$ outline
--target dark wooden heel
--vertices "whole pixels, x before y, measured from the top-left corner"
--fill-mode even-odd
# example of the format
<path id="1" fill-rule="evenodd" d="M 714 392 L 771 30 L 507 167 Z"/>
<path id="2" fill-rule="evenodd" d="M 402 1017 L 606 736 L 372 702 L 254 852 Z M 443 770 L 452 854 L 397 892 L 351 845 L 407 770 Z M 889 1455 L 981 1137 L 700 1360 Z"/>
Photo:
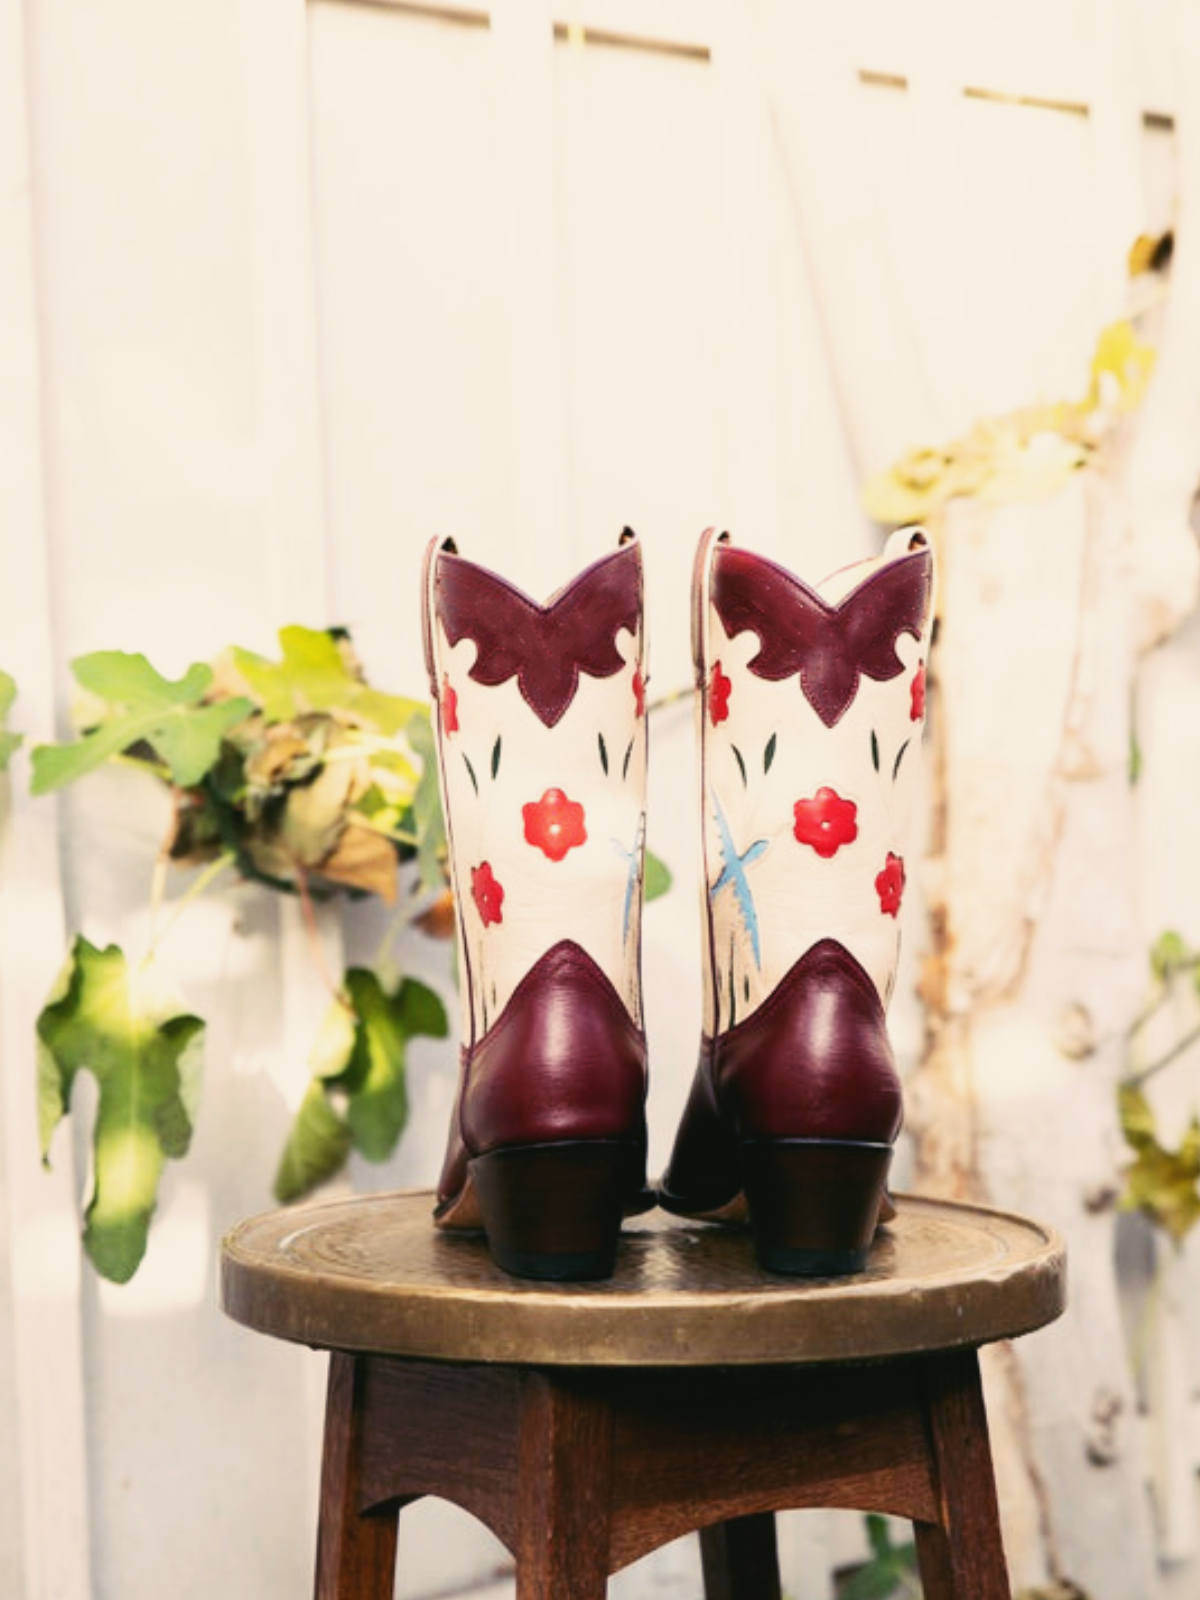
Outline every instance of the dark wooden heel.
<path id="1" fill-rule="evenodd" d="M 875 1233 L 892 1153 L 890 1145 L 843 1141 L 787 1140 L 742 1142 L 739 1151 L 755 1251 L 760 1265 L 768 1271 L 797 1276 L 840 1276 L 862 1271 Z"/>
<path id="2" fill-rule="evenodd" d="M 489 1248 L 497 1265 L 514 1276 L 551 1281 L 586 1281 L 609 1277 L 613 1273 L 622 1219 L 627 1209 L 639 1209 L 636 1201 L 628 1205 L 637 1156 L 631 1144 L 618 1141 L 577 1141 L 502 1149 L 473 1159 L 468 1169 L 478 1197 Z"/>

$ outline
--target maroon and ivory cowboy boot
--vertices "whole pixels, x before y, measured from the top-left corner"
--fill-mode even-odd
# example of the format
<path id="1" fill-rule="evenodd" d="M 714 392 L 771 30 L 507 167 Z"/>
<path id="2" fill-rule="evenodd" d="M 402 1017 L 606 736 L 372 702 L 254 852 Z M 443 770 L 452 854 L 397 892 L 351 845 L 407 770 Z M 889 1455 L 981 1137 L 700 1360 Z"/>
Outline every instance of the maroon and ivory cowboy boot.
<path id="1" fill-rule="evenodd" d="M 699 1064 L 658 1198 L 665 1209 L 691 1217 L 749 1222 L 761 1266 L 804 1276 L 859 1271 L 887 1200 L 886 1176 L 902 1117 L 901 1092 L 884 1019 L 899 952 L 898 914 L 905 882 L 904 845 L 918 772 L 931 615 L 932 556 L 922 531 L 907 528 L 892 536 L 881 558 L 844 569 L 812 588 L 780 566 L 709 531 L 698 548 L 693 593 L 705 879 L 705 1012 Z"/>
<path id="2" fill-rule="evenodd" d="M 434 1217 L 441 1229 L 484 1231 L 495 1262 L 514 1275 L 548 1279 L 588 1279 L 612 1273 L 622 1217 L 654 1203 L 646 1184 L 646 1064 L 640 972 L 646 742 L 643 664 L 643 579 L 640 547 L 627 529 L 616 550 L 587 568 L 544 606 L 458 553 L 452 542 L 430 545 L 425 561 L 425 635 L 456 912 L 462 1005 L 462 1073 Z"/>

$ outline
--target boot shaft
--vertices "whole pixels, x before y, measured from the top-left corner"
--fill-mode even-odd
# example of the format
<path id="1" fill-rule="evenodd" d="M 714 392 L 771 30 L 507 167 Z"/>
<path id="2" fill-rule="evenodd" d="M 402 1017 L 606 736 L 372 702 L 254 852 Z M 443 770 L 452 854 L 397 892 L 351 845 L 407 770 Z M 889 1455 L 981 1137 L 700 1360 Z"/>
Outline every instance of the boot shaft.
<path id="1" fill-rule="evenodd" d="M 908 832 L 919 784 L 925 669 L 932 618 L 932 557 L 922 533 L 901 529 L 880 558 L 837 572 L 814 588 L 768 559 L 733 546 L 727 535 L 707 534 L 698 551 L 693 592 L 704 860 L 705 1031 L 710 1037 L 735 1026 L 757 1010 L 809 948 L 822 938 L 836 939 L 862 964 L 886 1004 L 894 976 Z"/>
<path id="2" fill-rule="evenodd" d="M 458 928 L 465 1045 L 486 1035 L 529 969 L 554 945 L 569 940 L 587 953 L 616 989 L 635 1024 L 641 1024 L 640 949 L 646 749 L 642 562 L 639 544 L 627 529 L 617 550 L 593 564 L 543 605 L 498 576 L 458 555 L 451 543 L 431 546 L 426 557 L 425 641 Z"/>

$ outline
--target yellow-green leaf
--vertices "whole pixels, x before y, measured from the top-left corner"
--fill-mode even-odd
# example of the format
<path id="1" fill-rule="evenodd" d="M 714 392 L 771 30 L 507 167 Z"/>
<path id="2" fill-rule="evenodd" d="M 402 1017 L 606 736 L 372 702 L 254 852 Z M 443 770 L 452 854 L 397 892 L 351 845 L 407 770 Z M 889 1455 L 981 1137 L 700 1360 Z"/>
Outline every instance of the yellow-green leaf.
<path id="1" fill-rule="evenodd" d="M 1109 404 L 1115 396 L 1116 408 L 1124 412 L 1133 409 L 1143 397 L 1154 368 L 1155 350 L 1139 339 L 1131 322 L 1122 319 L 1101 330 L 1091 367 L 1093 403 Z"/>
<path id="2" fill-rule="evenodd" d="M 236 646 L 231 653 L 234 663 L 270 722 L 287 722 L 313 711 L 339 711 L 351 714 L 388 736 L 401 732 L 421 702 L 373 690 L 364 680 L 345 636 L 292 624 L 278 631 L 282 659 L 277 662 Z"/>
<path id="3" fill-rule="evenodd" d="M 197 1108 L 203 1020 L 183 1010 L 159 972 L 150 962 L 132 970 L 117 945 L 99 949 L 80 936 L 37 1022 L 40 1125 L 45 1158 L 56 1124 L 69 1107 L 74 1080 L 81 1069 L 92 1073 L 99 1090 L 93 1137 L 94 1163 L 93 1187 L 85 1219 L 84 1246 L 98 1271 L 110 1280 L 123 1283 L 133 1276 L 143 1256 L 165 1160 L 187 1154 Z"/>
<path id="4" fill-rule="evenodd" d="M 9 730 L 7 726 L 8 714 L 15 699 L 17 690 L 15 682 L 10 675 L 0 670 L 0 772 L 4 771 L 12 755 L 22 742 L 22 735 Z"/>
<path id="5" fill-rule="evenodd" d="M 276 1199 L 285 1204 L 300 1199 L 338 1172 L 344 1164 L 352 1147 L 351 1135 L 345 1123 L 332 1106 L 320 1082 L 314 1079 L 309 1085 L 291 1127 L 276 1173 L 273 1189 Z"/>
<path id="6" fill-rule="evenodd" d="M 1177 1149 L 1171 1150 L 1160 1143 L 1153 1111 L 1143 1090 L 1135 1084 L 1123 1084 L 1118 1093 L 1118 1110 L 1123 1135 L 1135 1154 L 1135 1159 L 1125 1170 L 1125 1188 L 1119 1203 L 1122 1210 L 1139 1210 L 1164 1229 L 1178 1244 L 1200 1218 L 1200 1121 L 1194 1114 Z"/>
<path id="7" fill-rule="evenodd" d="M 433 990 L 413 979 L 404 979 L 388 991 L 373 971 L 355 968 L 346 973 L 345 996 L 328 1015 L 312 1059 L 314 1075 L 288 1137 L 275 1180 L 275 1195 L 282 1203 L 297 1200 L 337 1173 L 353 1148 L 369 1160 L 380 1163 L 392 1154 L 407 1120 L 406 1050 L 409 1039 L 419 1036 L 444 1037 L 448 1028 L 445 1007 Z"/>
<path id="8" fill-rule="evenodd" d="M 646 851 L 644 863 L 644 900 L 648 902 L 665 895 L 669 890 L 673 881 L 670 870 L 664 861 L 652 852 Z"/>

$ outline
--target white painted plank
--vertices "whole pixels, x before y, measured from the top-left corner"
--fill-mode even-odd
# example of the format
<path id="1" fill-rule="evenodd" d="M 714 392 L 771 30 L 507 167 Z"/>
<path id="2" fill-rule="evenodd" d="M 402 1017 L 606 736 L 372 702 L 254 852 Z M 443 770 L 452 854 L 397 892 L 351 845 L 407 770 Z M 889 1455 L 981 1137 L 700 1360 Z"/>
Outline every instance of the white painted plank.
<path id="1" fill-rule="evenodd" d="M 541 575 L 530 587 L 547 596 L 578 569 L 576 542 L 568 520 L 567 466 L 569 433 L 564 404 L 566 364 L 557 205 L 553 78 L 554 35 L 549 7 L 540 0 L 499 0 L 491 12 L 499 184 L 504 199 L 496 262 L 504 287 L 504 323 L 507 339 L 507 423 L 514 533 L 513 551 L 518 567 Z"/>
<path id="2" fill-rule="evenodd" d="M 783 454 L 779 430 L 783 410 L 777 352 L 779 294 L 773 271 L 770 224 L 776 177 L 770 118 L 752 9 L 721 4 L 715 7 L 712 64 L 715 92 L 719 260 L 722 271 L 722 425 L 729 461 L 728 502 L 718 519 L 758 549 L 782 552 L 786 533 L 780 467 Z"/>
<path id="3" fill-rule="evenodd" d="M 310 7 L 312 128 L 333 615 L 351 628 L 372 682 L 423 699 L 427 692 L 420 631 L 420 570 L 423 547 L 434 537 L 455 537 L 470 558 L 501 566 L 515 559 L 507 438 L 508 380 L 504 272 L 499 271 L 503 195 L 497 168 L 492 43 L 487 29 L 394 11 L 320 2 Z M 542 582 L 533 559 L 513 581 Z"/>
<path id="4" fill-rule="evenodd" d="M 83 1376 L 73 1163 L 67 1140 L 56 1141 L 54 1171 L 46 1174 L 39 1161 L 34 1063 L 35 1019 L 64 950 L 55 807 L 28 797 L 28 744 L 55 735 L 41 423 L 42 396 L 28 142 L 25 41 L 20 0 L 0 2 L 0 350 L 0 517 L 5 529 L 0 608 L 0 664 L 18 680 L 19 695 L 12 720 L 28 741 L 0 783 L 0 1261 L 0 1423 L 9 1442 L 0 1461 L 0 1588 L 14 1600 L 80 1600 L 90 1592 L 88 1477 L 83 1422 Z"/>
<path id="5" fill-rule="evenodd" d="M 325 491 L 309 121 L 307 10 L 303 0 L 237 0 L 241 31 L 250 262 L 255 462 L 258 506 L 256 541 L 259 570 L 280 622 L 327 623 L 327 552 L 325 544 Z"/>
<path id="6" fill-rule="evenodd" d="M 813 29 L 808 11 L 777 1 L 759 8 L 764 73 L 783 154 L 786 179 L 793 195 L 819 311 L 827 334 L 835 384 L 860 481 L 890 463 L 909 446 L 939 436 L 932 386 L 925 371 L 918 329 L 913 328 L 899 285 L 892 238 L 884 227 L 884 199 L 870 131 L 864 124 L 846 16 L 840 11 L 828 14 L 820 29 Z"/>

